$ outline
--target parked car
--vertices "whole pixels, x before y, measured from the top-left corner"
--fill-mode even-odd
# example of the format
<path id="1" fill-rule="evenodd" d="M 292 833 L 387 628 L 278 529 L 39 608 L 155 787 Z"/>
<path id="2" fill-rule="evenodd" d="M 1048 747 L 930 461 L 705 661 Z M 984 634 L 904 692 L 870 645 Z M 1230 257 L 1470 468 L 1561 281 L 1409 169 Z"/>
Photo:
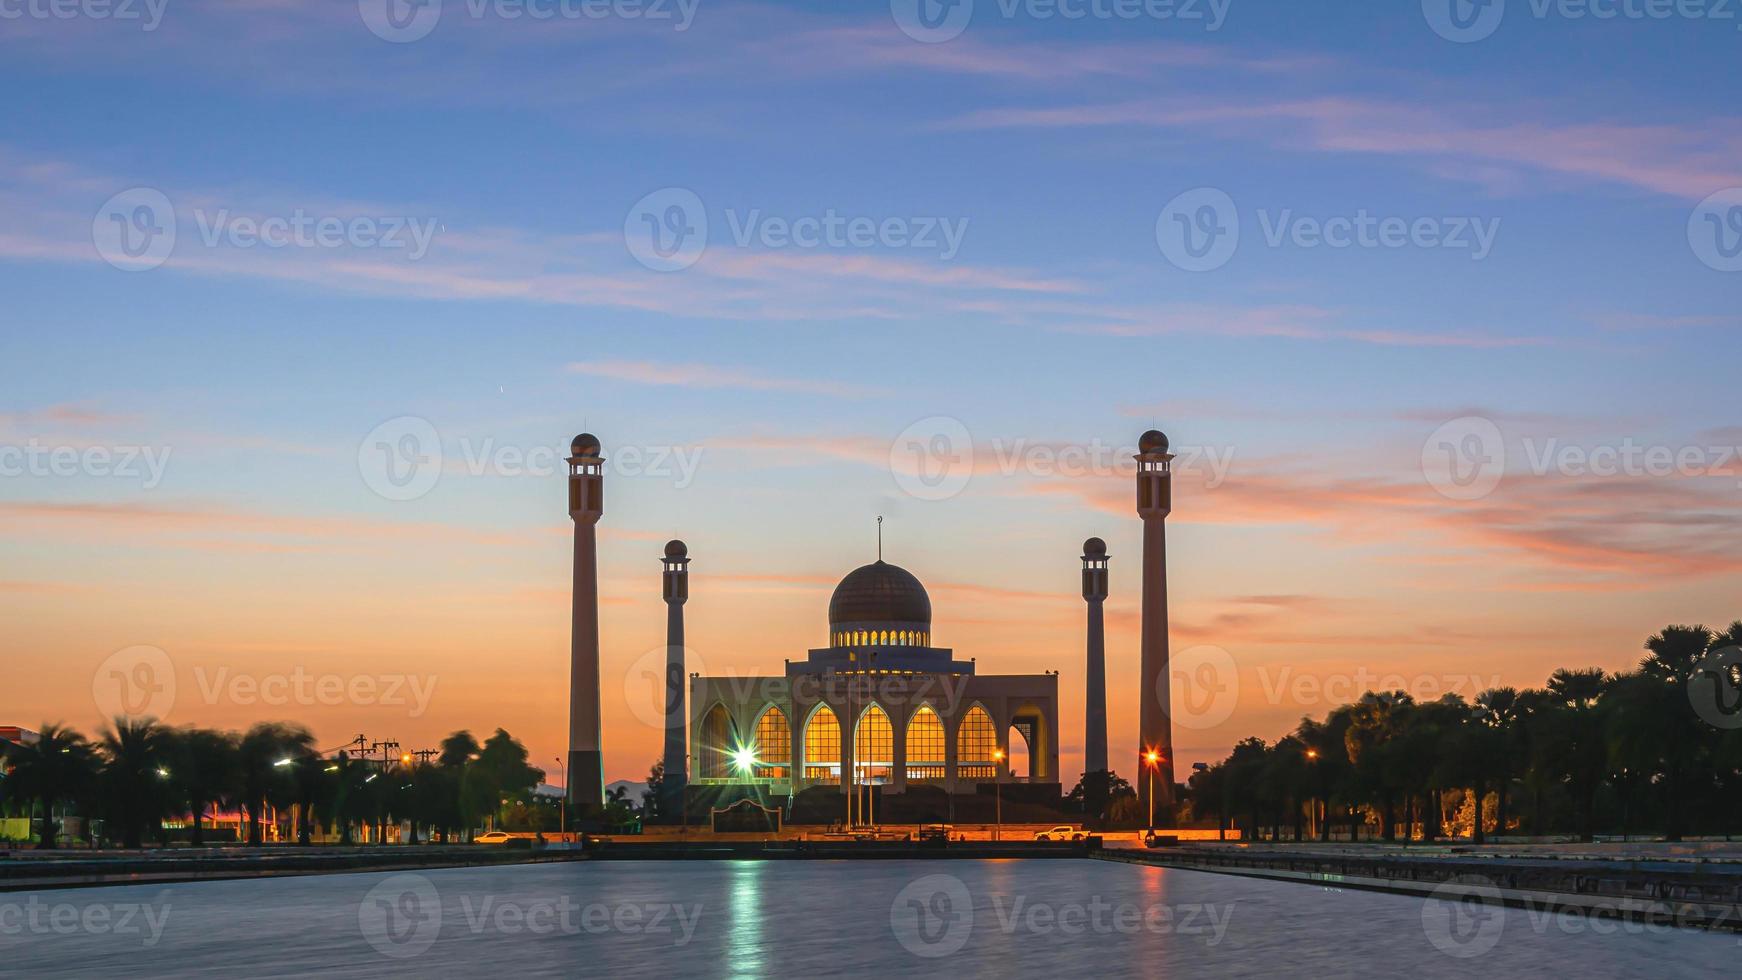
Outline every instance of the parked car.
<path id="1" fill-rule="evenodd" d="M 921 825 L 917 832 L 917 842 L 939 844 L 948 842 L 953 828 L 947 824 Z"/>
<path id="2" fill-rule="evenodd" d="M 1058 826 L 1036 833 L 1034 837 L 1035 841 L 1050 841 L 1054 840 L 1067 841 L 1082 841 L 1088 836 L 1085 832 L 1070 826 Z"/>

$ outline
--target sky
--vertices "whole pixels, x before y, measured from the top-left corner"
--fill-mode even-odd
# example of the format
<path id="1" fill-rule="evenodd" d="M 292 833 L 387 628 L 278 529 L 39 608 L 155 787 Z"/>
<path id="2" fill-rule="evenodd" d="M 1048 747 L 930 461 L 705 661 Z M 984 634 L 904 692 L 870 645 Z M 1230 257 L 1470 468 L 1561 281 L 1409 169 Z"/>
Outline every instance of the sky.
<path id="1" fill-rule="evenodd" d="M 1560 665 L 1628 669 L 1663 625 L 1742 618 L 1742 423 L 1731 378 L 1742 350 L 1742 13 L 1730 5 L 1437 0 L 1363 4 L 1198 0 L 981 0 L 779 4 L 693 0 L 333 0 L 0 0 L 0 295 L 0 725 L 65 721 L 93 734 L 115 710 L 149 710 L 175 725 L 300 720 L 330 749 L 359 736 L 427 748 L 454 729 L 509 729 L 554 776 L 566 740 L 569 534 L 560 459 L 576 431 L 597 432 L 609 462 L 600 547 L 606 777 L 640 779 L 661 750 L 651 666 L 664 655 L 658 557 L 668 537 L 690 544 L 690 669 L 769 674 L 826 641 L 828 595 L 840 576 L 883 551 L 931 590 L 935 640 L 989 673 L 1060 672 L 1062 771 L 1081 770 L 1084 608 L 1077 587 L 1082 539 L 1103 536 L 1112 555 L 1108 647 L 1113 764 L 1136 750 L 1138 541 L 1130 456 L 1143 429 L 1164 428 L 1178 457 L 1168 534 L 1177 767 L 1220 757 L 1242 736 L 1273 738 L 1373 686 L 1426 696 L 1541 684 Z"/>

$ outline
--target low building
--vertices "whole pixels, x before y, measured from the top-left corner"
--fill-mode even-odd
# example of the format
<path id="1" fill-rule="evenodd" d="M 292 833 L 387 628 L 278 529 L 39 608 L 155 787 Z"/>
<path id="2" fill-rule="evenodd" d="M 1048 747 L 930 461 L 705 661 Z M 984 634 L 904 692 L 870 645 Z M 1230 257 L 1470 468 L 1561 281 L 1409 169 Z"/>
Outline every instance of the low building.
<path id="1" fill-rule="evenodd" d="M 906 570 L 880 560 L 851 571 L 837 586 L 830 601 L 828 642 L 776 675 L 741 677 L 691 676 L 688 702 L 690 819 L 705 820 L 707 809 L 748 798 L 784 806 L 793 820 L 842 820 L 854 823 L 956 819 L 969 802 L 975 818 L 990 818 L 994 800 L 1056 806 L 1060 796 L 1057 674 L 986 674 L 975 659 L 959 660 L 952 649 L 933 645 L 931 603 L 922 582 Z M 1027 766 L 1012 772 L 1011 749 L 1019 747 Z"/>

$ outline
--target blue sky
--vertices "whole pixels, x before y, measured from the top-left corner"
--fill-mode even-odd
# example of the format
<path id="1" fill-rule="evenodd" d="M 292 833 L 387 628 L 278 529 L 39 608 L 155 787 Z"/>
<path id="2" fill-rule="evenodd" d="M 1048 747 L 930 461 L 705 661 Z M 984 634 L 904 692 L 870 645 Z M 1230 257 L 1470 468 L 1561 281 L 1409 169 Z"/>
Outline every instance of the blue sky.
<path id="1" fill-rule="evenodd" d="M 380 719 L 357 707 L 305 712 L 335 730 L 373 721 L 424 736 L 520 718 L 543 756 L 560 741 L 562 705 L 519 700 L 564 663 L 563 518 L 555 480 L 463 472 L 478 446 L 549 450 L 585 424 L 617 452 L 699 451 L 694 479 L 625 475 L 614 481 L 604 543 L 608 669 L 621 670 L 658 637 L 649 565 L 665 537 L 682 533 L 698 557 L 697 635 L 724 667 L 767 670 L 822 638 L 828 583 L 866 556 L 873 515 L 887 514 L 891 553 L 933 585 L 942 641 L 1022 670 L 1076 663 L 1075 547 L 1090 533 L 1113 543 L 1115 659 L 1133 662 L 1134 522 L 1124 473 L 1072 476 L 997 465 L 1010 445 L 1125 446 L 1154 421 L 1182 445 L 1229 453 L 1227 480 L 1182 491 L 1174 542 L 1177 642 L 1219 644 L 1241 663 L 1401 664 L 1420 674 L 1467 662 L 1520 685 L 1571 659 L 1625 667 L 1646 634 L 1672 620 L 1735 617 L 1737 467 L 1718 458 L 1742 426 L 1724 368 L 1737 360 L 1742 274 L 1702 260 L 1688 229 L 1742 199 L 1741 17 L 1603 19 L 1509 0 L 1491 37 L 1457 44 L 1434 32 L 1421 4 L 1242 3 L 1214 30 L 1175 19 L 1041 19 L 980 0 L 959 37 L 928 45 L 903 34 L 889 5 L 700 3 L 687 30 L 640 18 L 512 20 L 449 0 L 427 38 L 391 44 L 364 26 L 371 3 L 169 2 L 156 29 L 90 17 L 0 19 L 0 131 L 3 441 L 10 445 L 153 445 L 173 451 L 161 482 L 28 472 L 0 479 L 1 596 L 39 689 L 0 696 L 0 711 L 94 722 L 86 680 L 111 650 L 151 642 L 192 663 L 271 658 L 388 666 L 438 661 L 455 699 L 444 714 Z M 431 224 L 427 255 L 357 241 L 273 249 L 203 241 L 202 223 L 291 215 Z M 1442 424 L 1473 417 L 1495 422 L 1510 452 L 1505 480 L 1478 501 L 1448 501 L 1423 478 L 1422 448 Z M 435 488 L 413 500 L 384 500 L 360 475 L 357 447 L 379 423 L 412 416 L 435 426 L 447 466 Z M 962 230 L 959 247 L 737 245 L 733 224 L 827 216 Z M 1266 225 L 1366 215 L 1453 232 L 1493 228 L 1492 248 L 1270 246 Z M 1235 205 L 1240 247 L 1218 268 L 1188 272 L 1157 243 L 1158 216 L 1194 188 L 1217 188 Z M 913 424 L 957 420 L 971 436 L 972 482 L 945 501 L 907 493 L 890 449 Z M 159 267 L 131 272 L 105 260 L 99 226 L 116 194 L 158 191 L 175 213 L 176 248 Z M 695 264 L 661 273 L 636 261 L 636 210 L 673 188 L 694 193 L 709 227 Z M 1694 473 L 1597 475 L 1527 464 L 1549 442 L 1589 449 L 1631 442 L 1702 454 Z M 1187 746 L 1208 754 L 1323 708 L 1259 699 Z M 501 647 L 501 688 L 474 674 L 478 646 Z M 245 706 L 206 703 L 182 713 L 233 722 Z M 625 752 L 612 775 L 639 773 L 641 756 Z"/>

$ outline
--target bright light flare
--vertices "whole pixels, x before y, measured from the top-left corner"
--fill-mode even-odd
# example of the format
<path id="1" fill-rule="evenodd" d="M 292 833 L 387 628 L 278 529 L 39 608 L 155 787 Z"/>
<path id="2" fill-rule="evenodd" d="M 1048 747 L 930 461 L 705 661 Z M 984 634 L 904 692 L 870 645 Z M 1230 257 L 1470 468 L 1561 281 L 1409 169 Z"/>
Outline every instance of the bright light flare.
<path id="1" fill-rule="evenodd" d="M 752 773 L 757 762 L 756 755 L 753 749 L 745 747 L 735 750 L 732 754 L 732 761 L 735 768 L 741 773 L 747 774 Z"/>

